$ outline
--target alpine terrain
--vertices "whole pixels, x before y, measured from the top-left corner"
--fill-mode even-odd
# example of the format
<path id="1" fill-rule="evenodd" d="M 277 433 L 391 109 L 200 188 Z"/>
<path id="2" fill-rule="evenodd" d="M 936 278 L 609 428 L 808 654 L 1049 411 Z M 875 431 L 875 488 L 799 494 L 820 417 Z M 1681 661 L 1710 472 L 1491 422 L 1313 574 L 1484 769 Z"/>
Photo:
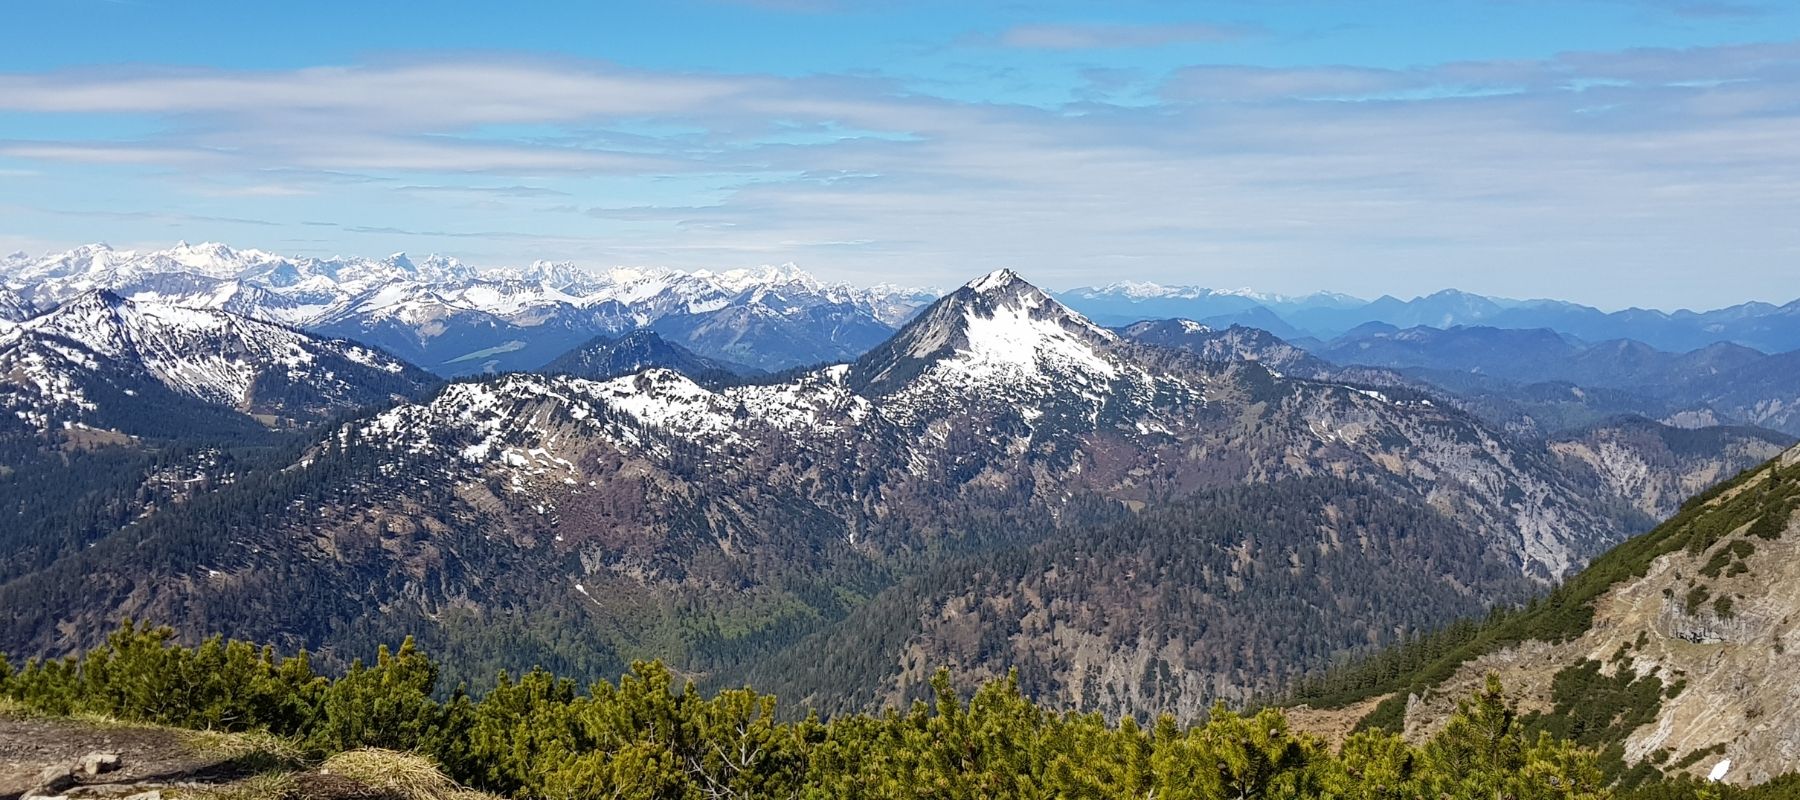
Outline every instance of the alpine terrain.
<path id="1" fill-rule="evenodd" d="M 71 546 L 0 583 L 0 649 L 29 656 L 88 646 L 121 615 L 178 622 L 190 636 L 213 630 L 319 649 L 326 660 L 410 633 L 444 656 L 454 675 L 480 685 L 506 664 L 537 663 L 580 675 L 608 675 L 635 658 L 660 657 L 695 676 L 723 684 L 758 675 L 821 708 L 858 708 L 926 693 L 931 665 L 955 662 L 970 679 L 1015 667 L 1039 698 L 1118 715 L 1162 710 L 1193 718 L 1214 700 L 1275 690 L 1308 671 L 1537 591 L 1674 508 L 1683 491 L 1773 455 L 1782 445 L 1760 435 L 1723 429 L 1692 443 L 1645 422 L 1592 430 L 1563 444 L 1514 437 L 1421 391 L 1290 376 L 1237 350 L 1201 353 L 1134 340 L 1094 324 L 1010 271 L 998 270 L 949 293 L 856 361 L 771 377 L 732 378 L 648 334 L 589 345 L 558 363 L 570 374 L 519 373 L 453 382 L 430 395 L 334 423 L 261 461 L 243 461 L 197 496 L 70 535 Z M 90 302 L 121 308 L 126 301 L 95 293 Z"/>
<path id="2" fill-rule="evenodd" d="M 1760 784 L 1792 771 L 1800 720 L 1792 699 L 1798 691 L 1787 655 L 1795 643 L 1800 596 L 1796 596 L 1795 543 L 1800 540 L 1800 447 L 1696 495 L 1669 521 L 1601 556 L 1538 604 L 1481 625 L 1459 627 L 1420 642 L 1377 664 L 1343 673 L 1317 686 L 1311 702 L 1366 711 L 1362 726 L 1387 727 L 1420 741 L 1442 724 L 1435 714 L 1455 702 L 1457 694 L 1495 675 L 1531 725 L 1603 750 L 1603 766 L 1630 785 L 1660 774 L 1685 774 L 1741 785 Z"/>

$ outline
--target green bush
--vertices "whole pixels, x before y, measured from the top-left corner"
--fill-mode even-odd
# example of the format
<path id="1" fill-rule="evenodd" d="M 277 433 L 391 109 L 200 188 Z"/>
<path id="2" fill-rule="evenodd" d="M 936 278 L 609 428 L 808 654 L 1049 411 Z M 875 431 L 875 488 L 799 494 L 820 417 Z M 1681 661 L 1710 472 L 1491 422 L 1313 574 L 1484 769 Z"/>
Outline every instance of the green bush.
<path id="1" fill-rule="evenodd" d="M 1204 724 L 1183 728 L 1166 716 L 1147 729 L 1129 718 L 1113 723 L 1093 714 L 1058 713 L 1036 705 L 1023 694 L 1016 675 L 984 685 L 966 700 L 954 690 L 947 670 L 934 676 L 932 699 L 899 711 L 786 721 L 772 696 L 741 688 L 704 696 L 659 663 L 639 663 L 617 683 L 598 682 L 584 690 L 541 669 L 500 679 L 481 699 L 438 691 L 438 667 L 409 641 L 332 679 L 313 674 L 304 655 L 281 659 L 269 648 L 214 638 L 194 648 L 175 647 L 167 630 L 126 624 L 102 646 L 78 659 L 27 662 L 20 670 L 0 665 L 0 695 L 45 714 L 94 713 L 184 727 L 274 731 L 307 744 L 316 756 L 381 747 L 427 755 L 459 783 L 522 798 L 893 798 L 967 800 L 994 798 L 1378 798 L 1494 797 L 1587 800 L 1606 797 L 1598 753 L 1578 740 L 1599 743 L 1651 707 L 1662 686 L 1623 667 L 1610 679 L 1588 664 L 1557 681 L 1557 714 L 1570 715 L 1578 695 L 1607 697 L 1606 708 L 1568 724 L 1571 738 L 1558 738 L 1516 712 L 1494 681 L 1459 707 L 1438 736 L 1420 747 L 1380 730 L 1354 734 L 1337 755 L 1314 737 L 1291 730 L 1279 709 L 1242 714 L 1219 705 Z"/>

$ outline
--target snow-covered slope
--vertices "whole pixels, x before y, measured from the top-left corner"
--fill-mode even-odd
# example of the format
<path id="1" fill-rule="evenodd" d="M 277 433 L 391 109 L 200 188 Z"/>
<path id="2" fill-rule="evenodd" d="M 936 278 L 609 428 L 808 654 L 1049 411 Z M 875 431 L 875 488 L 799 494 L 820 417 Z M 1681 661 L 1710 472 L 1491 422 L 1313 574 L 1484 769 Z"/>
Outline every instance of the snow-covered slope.
<path id="1" fill-rule="evenodd" d="M 1066 308 L 1004 268 L 972 281 L 921 314 L 879 349 L 857 363 L 853 379 L 877 392 L 894 387 L 928 373 L 943 378 L 998 384 L 1020 383 L 1040 386 L 1063 378 L 1083 382 L 1105 381 L 1116 375 L 1119 368 L 1098 352 L 1118 338 Z"/>
<path id="2" fill-rule="evenodd" d="M 716 272 L 621 267 L 594 273 L 564 262 L 536 262 L 527 267 L 478 271 L 451 259 L 435 256 L 415 260 L 402 253 L 383 258 L 291 258 L 216 244 L 181 245 L 162 251 L 128 251 L 97 244 L 35 259 L 16 254 L 1 262 L 7 287 L 44 309 L 87 291 L 104 288 L 132 300 L 221 310 L 375 344 L 438 372 L 451 375 L 534 368 L 597 334 L 614 334 L 659 323 L 658 331 L 705 355 L 773 369 L 856 357 L 936 296 L 931 292 L 887 286 L 864 288 L 822 282 L 792 265 Z"/>
<path id="3" fill-rule="evenodd" d="M 93 417 L 130 413 L 131 399 L 151 385 L 177 396 L 264 417 L 267 422 L 297 423 L 407 395 L 430 383 L 430 376 L 382 352 L 352 342 L 323 339 L 278 325 L 216 310 L 126 300 L 110 292 L 94 289 L 0 334 L 0 372 L 12 415 L 41 428 L 68 421 L 94 422 Z M 94 392 L 107 391 L 110 402 L 101 403 Z"/>
<path id="4" fill-rule="evenodd" d="M 676 524 L 672 515 L 704 495 L 718 524 L 742 518 L 780 495 L 855 538 L 877 521 L 914 535 L 935 525 L 944 508 L 1000 492 L 1010 504 L 1052 512 L 1075 495 L 1094 495 L 1141 504 L 1206 486 L 1306 476 L 1353 475 L 1409 497 L 1422 497 L 1492 538 L 1494 548 L 1527 574 L 1553 578 L 1625 531 L 1600 487 L 1577 487 L 1542 446 L 1509 440 L 1468 415 L 1420 397 L 1322 381 L 1287 379 L 1260 365 L 1127 341 L 1076 314 L 1011 272 L 999 270 L 946 296 L 861 360 L 777 382 L 712 388 L 660 367 L 602 381 L 527 375 L 455 385 L 433 401 L 403 406 L 346 431 L 347 441 L 428 462 L 427 473 L 512 486 L 518 503 L 553 510 L 583 507 L 582 486 L 604 486 L 620 468 L 673 494 L 668 505 L 641 508 L 654 527 Z"/>
<path id="5" fill-rule="evenodd" d="M 1198 392 L 1181 380 L 1153 375 L 1115 352 L 1119 337 L 1077 314 L 1005 268 L 973 281 L 928 308 L 888 341 L 855 363 L 850 380 L 858 389 L 883 398 L 894 414 L 911 419 L 930 418 L 951 409 L 952 399 L 1033 419 L 1051 411 L 1083 417 L 1097 425 L 1103 411 L 1122 416 L 1148 412 L 1154 398 L 1197 400 Z"/>
<path id="6" fill-rule="evenodd" d="M 16 293 L 0 285 L 0 323 L 14 323 L 21 322 L 35 315 L 35 307 Z"/>

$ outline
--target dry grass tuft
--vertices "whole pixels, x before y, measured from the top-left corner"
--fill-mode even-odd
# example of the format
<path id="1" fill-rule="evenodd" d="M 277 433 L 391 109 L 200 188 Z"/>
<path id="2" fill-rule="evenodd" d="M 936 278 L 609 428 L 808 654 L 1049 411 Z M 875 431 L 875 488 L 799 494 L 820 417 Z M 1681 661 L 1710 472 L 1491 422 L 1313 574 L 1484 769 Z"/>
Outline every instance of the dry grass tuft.
<path id="1" fill-rule="evenodd" d="M 377 790 L 410 800 L 484 800 L 488 795 L 463 788 L 442 774 L 433 762 L 423 756 L 380 749 L 362 749 L 337 754 L 328 758 L 319 771 L 324 774 L 339 776 Z"/>
<path id="2" fill-rule="evenodd" d="M 263 731 L 228 733 L 212 731 L 180 731 L 179 735 L 196 754 L 233 762 L 242 767 L 264 770 L 295 769 L 304 766 L 307 761 L 303 748 L 291 741 Z"/>
<path id="3" fill-rule="evenodd" d="M 205 788 L 196 788 L 163 794 L 173 800 L 285 800 L 296 797 L 299 791 L 299 785 L 294 773 L 267 773 L 242 780 L 225 786 Z"/>
<path id="4" fill-rule="evenodd" d="M 32 710 L 22 703 L 7 697 L 0 697 L 0 717 L 16 719 L 25 719 L 37 716 Z"/>

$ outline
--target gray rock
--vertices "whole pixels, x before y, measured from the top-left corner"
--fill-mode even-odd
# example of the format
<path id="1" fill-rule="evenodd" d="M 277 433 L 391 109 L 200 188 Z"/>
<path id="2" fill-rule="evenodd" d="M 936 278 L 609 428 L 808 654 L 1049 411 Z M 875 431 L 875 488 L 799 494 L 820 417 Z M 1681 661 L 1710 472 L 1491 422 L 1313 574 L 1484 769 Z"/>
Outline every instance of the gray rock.
<path id="1" fill-rule="evenodd" d="M 86 776 L 95 776 L 120 769 L 121 757 L 117 753 L 92 752 L 78 759 L 75 769 Z"/>
<path id="2" fill-rule="evenodd" d="M 61 764 L 47 767 L 40 773 L 37 787 L 27 794 L 28 796 L 56 794 L 77 784 L 74 766 L 69 764 Z"/>

